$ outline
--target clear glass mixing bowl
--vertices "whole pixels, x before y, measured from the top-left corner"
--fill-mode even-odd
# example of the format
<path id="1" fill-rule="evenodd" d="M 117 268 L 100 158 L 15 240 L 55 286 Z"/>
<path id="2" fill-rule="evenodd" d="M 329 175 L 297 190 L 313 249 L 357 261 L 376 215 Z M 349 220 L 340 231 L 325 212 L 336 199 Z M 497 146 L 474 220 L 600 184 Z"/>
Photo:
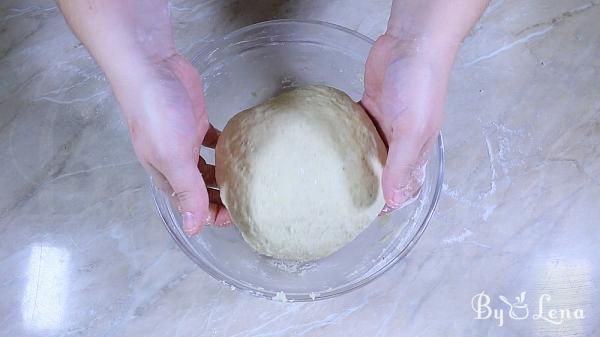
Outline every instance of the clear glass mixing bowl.
<path id="1" fill-rule="evenodd" d="M 245 243 L 236 227 L 220 228 L 205 228 L 202 233 L 190 238 L 181 229 L 181 218 L 168 196 L 150 182 L 156 204 L 168 231 L 183 251 L 206 272 L 218 280 L 239 290 L 270 299 L 283 299 L 283 293 L 288 301 L 308 301 L 329 298 L 343 294 L 366 284 L 382 274 L 407 254 L 423 233 L 435 209 L 442 185 L 443 169 L 443 144 L 440 136 L 428 162 L 424 184 L 417 200 L 392 214 L 377 219 L 351 243 L 329 257 L 310 263 L 298 264 L 280 261 L 257 254 Z M 223 38 L 208 44 L 191 60 L 203 77 L 209 119 L 218 128 L 222 129 L 229 118 L 240 111 L 258 104 L 287 87 L 311 84 L 325 84 L 342 90 L 358 101 L 363 91 L 363 77 L 365 61 L 373 41 L 358 33 L 333 24 L 312 21 L 279 20 L 252 25 L 229 34 Z M 203 156 L 214 163 L 214 154 L 203 148 Z"/>

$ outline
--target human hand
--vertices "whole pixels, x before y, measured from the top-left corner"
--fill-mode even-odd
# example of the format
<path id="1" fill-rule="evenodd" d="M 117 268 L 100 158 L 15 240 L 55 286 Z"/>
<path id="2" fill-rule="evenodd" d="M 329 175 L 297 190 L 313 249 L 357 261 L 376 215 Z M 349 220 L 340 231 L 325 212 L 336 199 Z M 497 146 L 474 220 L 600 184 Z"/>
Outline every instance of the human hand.
<path id="1" fill-rule="evenodd" d="M 127 120 L 135 152 L 142 164 L 161 189 L 173 196 L 182 215 L 184 231 L 189 235 L 197 234 L 205 224 L 221 225 L 230 222 L 228 213 L 222 205 L 215 190 L 207 191 L 206 185 L 214 184 L 214 167 L 209 166 L 202 160 L 198 166 L 200 147 L 204 138 L 204 145 L 215 146 L 219 132 L 210 126 L 205 109 L 201 81 L 196 69 L 176 52 L 173 37 L 167 0 L 137 0 L 133 1 L 107 0 L 100 1 L 86 0 L 78 1 L 58 0 L 59 5 L 68 23 L 76 35 L 85 45 L 107 76 Z"/>
<path id="2" fill-rule="evenodd" d="M 153 178 L 161 190 L 173 196 L 183 219 L 183 228 L 187 235 L 197 234 L 201 230 L 203 225 L 224 225 L 230 222 L 229 215 L 219 198 L 218 190 L 207 189 L 207 185 L 215 187 L 214 166 L 208 165 L 199 156 L 201 145 L 215 148 L 219 133 L 208 121 L 200 78 L 195 68 L 179 55 L 175 54 L 167 58 L 153 63 L 142 71 L 139 79 L 133 79 L 136 85 L 122 86 L 117 85 L 115 90 L 127 119 L 134 149 L 142 165 Z"/>
<path id="3" fill-rule="evenodd" d="M 424 171 L 429 151 L 436 140 L 442 125 L 444 105 L 448 78 L 454 55 L 443 51 L 423 52 L 421 46 L 413 40 L 405 41 L 386 33 L 378 39 L 371 50 L 366 64 L 365 79 L 365 91 L 361 102 L 371 116 L 389 148 L 388 155 L 382 178 L 382 186 L 387 207 L 384 212 L 397 208 L 417 194 L 422 184 Z"/>

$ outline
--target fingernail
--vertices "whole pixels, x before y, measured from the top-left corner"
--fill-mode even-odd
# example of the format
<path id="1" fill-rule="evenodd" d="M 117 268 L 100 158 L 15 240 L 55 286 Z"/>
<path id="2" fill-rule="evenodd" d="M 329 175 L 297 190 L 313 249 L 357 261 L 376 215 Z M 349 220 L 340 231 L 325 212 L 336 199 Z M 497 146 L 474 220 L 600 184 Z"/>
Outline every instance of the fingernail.
<path id="1" fill-rule="evenodd" d="M 183 224 L 183 229 L 186 234 L 191 235 L 196 226 L 196 218 L 193 213 L 189 212 L 185 212 L 182 214 Z"/>

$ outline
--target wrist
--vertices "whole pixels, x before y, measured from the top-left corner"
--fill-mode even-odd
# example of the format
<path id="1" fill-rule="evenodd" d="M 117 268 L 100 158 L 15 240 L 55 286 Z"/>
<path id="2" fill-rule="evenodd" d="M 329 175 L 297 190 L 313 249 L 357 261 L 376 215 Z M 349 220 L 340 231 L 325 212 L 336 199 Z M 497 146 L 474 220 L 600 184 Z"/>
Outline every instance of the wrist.
<path id="1" fill-rule="evenodd" d="M 392 6 L 391 13 L 386 33 L 397 38 L 408 40 L 413 40 L 416 45 L 421 48 L 422 52 L 427 53 L 433 57 L 446 56 L 455 56 L 464 38 L 475 23 L 485 8 L 488 0 L 465 0 L 456 2 L 444 0 L 394 0 Z"/>
<path id="2" fill-rule="evenodd" d="M 157 83 L 157 81 L 160 77 L 160 63 L 144 55 L 130 55 L 126 57 L 119 57 L 119 62 L 111 64 L 110 68 L 104 70 L 107 77 L 110 83 L 115 96 L 128 123 L 132 120 L 144 115 L 148 110 L 144 104 L 148 101 L 148 93 L 153 91 L 152 85 Z"/>
<path id="3" fill-rule="evenodd" d="M 419 27 L 412 27 L 409 29 L 395 26 L 390 23 L 385 33 L 387 35 L 403 41 L 404 43 L 413 47 L 422 49 L 423 51 L 442 52 L 448 55 L 455 55 L 460 47 L 463 40 L 456 35 L 446 32 L 442 29 Z"/>

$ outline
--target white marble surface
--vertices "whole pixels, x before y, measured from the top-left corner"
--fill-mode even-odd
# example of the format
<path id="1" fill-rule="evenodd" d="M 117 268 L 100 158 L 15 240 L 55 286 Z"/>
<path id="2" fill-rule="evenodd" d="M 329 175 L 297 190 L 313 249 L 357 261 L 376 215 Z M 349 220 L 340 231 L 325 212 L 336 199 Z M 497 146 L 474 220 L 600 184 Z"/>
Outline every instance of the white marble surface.
<path id="1" fill-rule="evenodd" d="M 154 208 L 143 171 L 135 159 L 125 127 L 107 82 L 93 61 L 69 31 L 53 1 L 4 1 L 0 5 L 0 274 L 0 336 L 596 336 L 600 335 L 598 240 L 600 231 L 600 3 L 596 0 L 495 0 L 462 47 L 451 81 L 444 132 L 447 158 L 446 182 L 439 209 L 421 241 L 409 255 L 384 276 L 365 287 L 342 297 L 315 303 L 277 303 L 234 292 L 198 269 L 172 242 Z M 175 1 L 172 6 L 178 48 L 188 57 L 206 41 L 248 24 L 273 18 L 306 18 L 330 21 L 376 38 L 385 28 L 390 0 L 214 1 Z M 491 297 L 490 307 L 504 310 L 504 321 L 476 319 L 471 297 L 483 291 Z M 566 319 L 558 325 L 533 316 L 544 293 L 552 297 L 544 305 L 542 315 L 548 319 L 549 309 L 582 310 L 584 319 Z M 531 314 L 524 320 L 514 320 L 498 296 L 503 295 L 511 301 L 523 291 Z"/>

